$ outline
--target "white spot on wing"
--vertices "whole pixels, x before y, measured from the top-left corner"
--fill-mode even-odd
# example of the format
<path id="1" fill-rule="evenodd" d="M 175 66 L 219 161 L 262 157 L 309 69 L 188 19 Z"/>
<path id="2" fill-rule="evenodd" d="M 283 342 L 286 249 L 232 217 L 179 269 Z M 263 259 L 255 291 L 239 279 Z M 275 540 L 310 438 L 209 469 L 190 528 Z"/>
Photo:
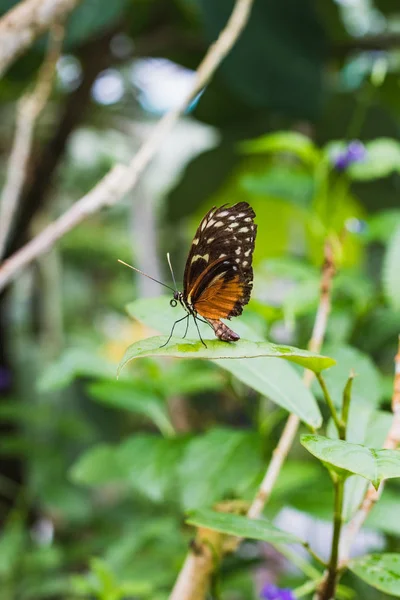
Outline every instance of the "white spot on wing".
<path id="1" fill-rule="evenodd" d="M 243 220 L 246 222 L 251 222 L 252 218 L 250 217 L 248 217 Z"/>
<path id="2" fill-rule="evenodd" d="M 244 252 L 244 254 L 247 258 L 250 254 L 251 252 L 251 249 L 248 249 L 248 250 Z"/>
<path id="3" fill-rule="evenodd" d="M 236 258 L 235 261 L 236 263 L 240 263 L 240 258 Z"/>
<path id="4" fill-rule="evenodd" d="M 232 220 L 232 221 L 236 219 L 236 216 L 234 215 L 232 215 L 228 217 L 228 220 Z"/>
<path id="5" fill-rule="evenodd" d="M 200 259 L 201 259 L 207 262 L 209 259 L 209 254 L 207 254 L 203 256 L 198 254 L 198 255 L 193 256 L 192 261 L 191 259 L 191 264 L 192 264 L 196 261 Z"/>
<path id="6" fill-rule="evenodd" d="M 219 258 L 224 258 L 222 257 L 228 256 L 224 253 L 223 253 L 219 255 Z"/>
<path id="7" fill-rule="evenodd" d="M 211 219 L 207 224 L 206 228 L 207 227 L 208 228 L 212 226 L 213 224 L 214 226 L 215 220 L 213 219 Z"/>
<path id="8" fill-rule="evenodd" d="M 238 247 L 235 251 L 236 254 L 239 255 L 240 255 L 241 251 L 241 247 Z"/>
<path id="9" fill-rule="evenodd" d="M 214 241 L 215 238 L 211 237 L 212 238 L 208 238 L 207 243 L 212 243 L 210 242 Z"/>
<path id="10" fill-rule="evenodd" d="M 243 227 L 239 229 L 238 232 L 239 233 L 245 233 L 249 231 L 248 227 Z"/>
<path id="11" fill-rule="evenodd" d="M 245 216 L 245 213 L 239 213 L 238 216 L 238 218 L 241 218 Z"/>
<path id="12" fill-rule="evenodd" d="M 244 267 L 248 265 L 248 261 L 243 261 L 242 266 Z"/>
<path id="13" fill-rule="evenodd" d="M 219 221 L 215 223 L 215 227 L 217 228 L 223 226 L 224 224 L 224 222 L 223 221 Z"/>
<path id="14" fill-rule="evenodd" d="M 232 228 L 238 227 L 240 225 L 237 223 L 233 223 L 229 226 Z"/>
<path id="15" fill-rule="evenodd" d="M 224 217 L 228 215 L 229 214 L 228 211 L 224 210 L 226 211 L 222 211 L 221 213 L 218 213 L 218 217 Z"/>
<path id="16" fill-rule="evenodd" d="M 192 243 L 193 245 L 197 245 L 199 243 L 199 239 L 197 238 L 195 238 Z"/>

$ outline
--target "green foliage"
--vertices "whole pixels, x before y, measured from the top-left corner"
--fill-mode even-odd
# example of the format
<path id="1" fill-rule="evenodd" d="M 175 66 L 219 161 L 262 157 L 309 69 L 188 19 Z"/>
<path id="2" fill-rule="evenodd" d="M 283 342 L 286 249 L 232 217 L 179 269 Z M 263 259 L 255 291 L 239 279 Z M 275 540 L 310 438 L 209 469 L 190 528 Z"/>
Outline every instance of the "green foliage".
<path id="1" fill-rule="evenodd" d="M 308 1 L 299 5 L 296 0 L 286 0 L 282 3 L 274 4 L 255 1 L 249 22 L 237 43 L 222 65 L 221 71 L 232 90 L 250 106 L 259 108 L 267 106 L 273 110 L 279 108 L 298 118 L 314 119 L 320 108 L 322 88 L 321 71 L 326 45 L 325 34 L 312 3 Z M 198 0 L 204 20 L 206 33 L 209 41 L 214 41 L 228 18 L 232 8 L 232 2 L 225 0 L 216 3 L 211 0 Z M 271 56 L 275 57 L 274 61 L 269 60 Z"/>
<path id="2" fill-rule="evenodd" d="M 242 143 L 240 147 L 245 153 L 256 154 L 278 153 L 293 155 L 310 167 L 315 167 L 321 159 L 321 154 L 319 150 L 307 136 L 294 132 L 286 131 L 267 135 L 259 138 Z"/>
<path id="3" fill-rule="evenodd" d="M 222 533 L 244 538 L 260 540 L 273 544 L 289 543 L 287 544 L 300 543 L 300 540 L 294 535 L 279 529 L 266 520 L 254 520 L 238 515 L 230 514 L 208 510 L 202 510 L 190 513 L 187 522 L 192 525 L 218 531 Z"/>
<path id="4" fill-rule="evenodd" d="M 89 577 L 75 576 L 72 580 L 72 587 L 75 593 L 80 597 L 94 596 L 100 600 L 122 600 L 128 596 L 138 596 L 141 598 L 151 598 L 153 591 L 152 585 L 148 582 L 129 581 L 120 583 L 105 561 L 98 558 L 93 558 L 90 562 L 90 566 L 91 572 Z"/>
<path id="5" fill-rule="evenodd" d="M 189 509 L 198 508 L 211 505 L 212 503 L 225 497 L 240 497 L 254 487 L 255 480 L 262 467 L 260 441 L 257 435 L 245 432 L 233 432 L 222 429 L 210 431 L 202 437 L 192 440 L 188 445 L 184 458 L 180 467 L 180 474 L 182 486 L 182 501 L 184 506 Z M 202 472 L 205 476 L 200 478 L 198 474 Z"/>
<path id="6" fill-rule="evenodd" d="M 343 390 L 346 382 L 351 370 L 355 372 L 355 378 L 353 382 L 352 394 L 352 398 L 361 402 L 366 403 L 372 407 L 377 407 L 382 396 L 382 384 L 380 374 L 370 357 L 361 352 L 357 349 L 349 346 L 341 345 L 336 346 L 326 345 L 324 348 L 324 352 L 336 360 L 336 365 L 331 369 L 327 370 L 324 377 L 336 406 L 341 406 Z"/>
<path id="7" fill-rule="evenodd" d="M 399 267 L 400 253 L 400 227 L 398 227 L 389 241 L 383 266 L 383 289 L 389 305 L 398 312 L 400 308 L 400 271 Z"/>
<path id="8" fill-rule="evenodd" d="M 240 345 L 224 344 L 218 340 L 206 341 L 209 349 L 205 349 L 199 341 L 194 342 L 193 347 L 196 351 L 195 357 L 209 357 L 216 361 L 218 365 L 227 370 L 244 383 L 268 397 L 281 406 L 297 414 L 300 418 L 313 427 L 318 427 L 321 422 L 321 417 L 315 401 L 309 390 L 305 388 L 300 378 L 294 370 L 285 365 L 277 364 L 277 360 L 270 360 L 253 358 L 245 361 L 238 358 L 231 359 L 230 356 L 249 356 L 248 348 L 252 348 L 253 356 L 262 356 L 264 352 L 272 357 L 279 356 L 283 348 L 269 344 L 256 342 L 240 342 L 245 344 L 245 350 L 240 350 Z M 129 305 L 127 309 L 130 315 L 144 323 L 165 332 L 169 331 L 174 314 L 174 310 L 167 305 L 167 298 L 161 298 L 150 301 L 138 301 Z M 143 343 L 151 345 L 150 355 L 182 356 L 186 358 L 190 356 L 186 351 L 188 343 L 181 340 L 174 346 L 174 340 L 170 341 L 168 347 L 160 348 L 161 344 L 165 343 L 166 339 L 155 338 L 151 341 L 140 342 L 127 350 L 120 364 L 120 369 L 141 350 Z M 330 360 L 323 357 L 316 357 L 297 349 L 294 356 L 283 353 L 281 357 L 314 369 L 324 365 L 328 366 Z M 241 334 L 253 339 L 259 337 L 249 328 L 238 323 L 236 330 Z M 209 330 L 200 324 L 200 330 L 203 334 Z M 220 359 L 222 349 L 226 354 L 226 358 Z M 193 326 L 190 322 L 191 331 L 196 335 Z M 168 323 L 168 315 L 172 316 Z"/>
<path id="9" fill-rule="evenodd" d="M 22 274 L 0 299 L 0 596 L 9 599 L 167 600 L 198 526 L 245 539 L 239 550 L 216 563 L 209 594 L 224 600 L 259 599 L 267 559 L 268 577 L 300 598 L 310 596 L 322 572 L 300 556 L 301 532 L 307 526 L 311 546 L 325 557 L 332 555 L 331 535 L 320 535 L 319 526 L 349 522 L 359 509 L 370 482 L 385 481 L 383 493 L 366 520 L 366 527 L 379 535 L 380 554 L 373 554 L 366 535 L 356 539 L 364 555 L 344 565 L 335 597 L 380 600 L 399 595 L 399 451 L 382 450 L 392 424 L 393 364 L 400 328 L 399 235 L 398 180 L 400 171 L 398 63 L 388 34 L 396 29 L 397 1 L 379 0 L 357 11 L 344 2 L 255 1 L 249 24 L 200 96 L 173 131 L 131 195 L 115 207 L 90 216 Z M 115 162 L 127 163 L 169 102 L 172 107 L 193 74 L 180 68 L 194 69 L 226 23 L 233 0 L 126 1 L 83 0 L 69 17 L 63 53 L 74 54 L 58 64 L 55 88 L 35 128 L 34 150 L 11 244 L 15 249 L 94 187 Z M 211 206 L 243 201 L 253 205 L 258 226 L 252 299 L 241 317 L 231 323 L 242 339 L 236 344 L 223 344 L 201 323 L 205 349 L 192 322 L 185 341 L 183 322 L 166 348 L 159 348 L 183 310 L 169 306 L 170 297 L 148 298 L 147 281 L 116 265 L 118 257 L 171 284 L 164 252 L 170 251 L 177 279 L 181 281 L 188 248 L 200 219 Z M 20 94 L 35 81 L 48 39 L 46 33 L 12 67 L 0 83 L 1 140 L 0 179 L 4 183 Z M 244 516 L 272 460 L 282 456 L 282 435 L 289 412 L 301 419 L 300 434 L 320 432 L 325 436 L 305 435 L 302 448 L 297 433 L 260 519 L 253 521 Z M 309 390 L 303 382 L 303 367 L 321 370 L 339 416 L 342 420 L 343 390 L 351 369 L 355 371 L 345 441 L 340 441 L 334 419 L 315 381 Z M 336 271 L 322 353 L 306 352 L 315 323 L 314 344 L 321 333 L 321 267 L 326 239 L 331 243 Z M 357 137 L 366 147 L 365 159 L 339 169 L 334 156 Z M 387 28 L 377 36 L 385 51 L 374 53 L 361 49 L 359 31 L 368 39 L 381 21 Z M 337 484 L 344 478 L 343 510 L 338 509 Z M 0 0 L 0 15 L 17 3 L 13 0 Z M 119 361 L 131 363 L 116 380 Z M 275 525 L 292 509 L 283 531 Z M 288 561 L 278 560 L 274 552 L 283 552 Z"/>
<path id="10" fill-rule="evenodd" d="M 370 585 L 377 589 L 396 597 L 400 597 L 400 554 L 392 553 L 385 553 L 381 554 L 373 554 L 365 556 L 352 560 L 349 565 L 350 570 Z"/>
<path id="11" fill-rule="evenodd" d="M 260 440 L 255 434 L 218 428 L 192 439 L 189 437 L 164 439 L 155 435 L 137 434 L 114 446 L 101 444 L 90 449 L 80 457 L 71 470 L 71 476 L 75 482 L 83 485 L 94 486 L 117 483 L 131 493 L 139 493 L 153 502 L 163 502 L 174 497 L 184 508 L 195 508 L 210 505 L 226 496 L 241 495 L 254 488 L 255 481 L 262 467 Z"/>
<path id="12" fill-rule="evenodd" d="M 350 177 L 359 181 L 366 181 L 388 176 L 394 172 L 400 173 L 400 145 L 398 141 L 390 138 L 378 138 L 366 144 L 367 155 L 365 160 L 351 166 L 349 170 Z"/>
<path id="13" fill-rule="evenodd" d="M 302 435 L 301 442 L 308 451 L 319 459 L 331 470 L 342 476 L 348 476 L 351 474 L 357 474 L 369 480 L 377 488 L 382 480 L 390 478 L 400 477 L 400 450 L 378 450 L 340 440 L 332 440 L 323 436 L 311 435 Z"/>
<path id="14" fill-rule="evenodd" d="M 227 343 L 215 339 L 207 340 L 206 346 L 199 340 L 183 340 L 173 336 L 167 344 L 168 336 L 157 336 L 143 341 L 136 342 L 128 348 L 119 365 L 119 373 L 132 359 L 154 356 L 182 358 L 188 358 L 192 356 L 198 358 L 206 358 L 214 360 L 229 359 L 247 359 L 263 357 L 278 358 L 283 358 L 315 372 L 319 372 L 335 364 L 332 359 L 314 353 L 288 346 L 272 344 L 267 342 L 258 342 L 247 340 L 241 340 L 235 343 Z"/>
<path id="15" fill-rule="evenodd" d="M 115 408 L 125 409 L 139 415 L 146 417 L 159 428 L 160 431 L 166 435 L 172 434 L 174 430 L 167 412 L 165 402 L 158 396 L 147 389 L 137 381 L 129 382 L 121 382 L 110 381 L 106 382 L 98 382 L 89 386 L 88 390 L 92 397 L 100 402 Z"/>

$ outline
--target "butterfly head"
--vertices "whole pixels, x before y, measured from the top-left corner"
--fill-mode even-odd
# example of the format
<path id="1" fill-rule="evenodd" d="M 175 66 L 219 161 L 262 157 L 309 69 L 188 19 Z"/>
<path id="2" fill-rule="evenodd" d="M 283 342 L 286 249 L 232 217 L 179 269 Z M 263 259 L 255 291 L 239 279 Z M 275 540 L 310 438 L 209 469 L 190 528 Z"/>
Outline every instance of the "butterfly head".
<path id="1" fill-rule="evenodd" d="M 172 307 L 176 307 L 179 300 L 180 303 L 182 300 L 182 293 L 176 290 L 177 291 L 174 291 L 173 297 L 170 301 L 170 306 Z"/>

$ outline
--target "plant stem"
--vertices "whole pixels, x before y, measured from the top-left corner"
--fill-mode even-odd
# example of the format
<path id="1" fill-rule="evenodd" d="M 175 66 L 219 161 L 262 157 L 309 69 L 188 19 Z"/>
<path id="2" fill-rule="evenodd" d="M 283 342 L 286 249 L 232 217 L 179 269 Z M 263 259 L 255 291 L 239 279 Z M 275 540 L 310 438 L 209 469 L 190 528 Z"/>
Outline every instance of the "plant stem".
<path id="1" fill-rule="evenodd" d="M 355 375 L 354 371 L 352 369 L 343 392 L 343 399 L 342 406 L 341 421 L 343 425 L 343 430 L 340 439 L 345 440 L 346 438 L 346 434 L 348 419 L 351 397 L 352 386 Z"/>
<path id="2" fill-rule="evenodd" d="M 296 599 L 300 598 L 309 594 L 315 590 L 319 584 L 321 580 L 315 579 L 307 582 L 295 589 L 293 593 Z"/>
<path id="3" fill-rule="evenodd" d="M 312 580 L 319 580 L 322 576 L 320 572 L 311 564 L 299 554 L 286 546 L 282 545 L 275 545 L 275 547 L 278 551 L 281 554 L 292 564 L 294 565 Z"/>
<path id="4" fill-rule="evenodd" d="M 335 492 L 334 517 L 334 526 L 332 539 L 331 552 L 328 568 L 328 573 L 322 588 L 319 591 L 318 596 L 318 600 L 332 600 L 335 596 L 335 591 L 338 575 L 339 544 L 342 525 L 342 516 L 344 493 L 344 478 L 340 477 L 334 482 Z"/>
<path id="5" fill-rule="evenodd" d="M 324 567 L 326 567 L 326 562 L 319 556 L 313 551 L 308 542 L 305 542 L 302 544 L 305 549 L 315 561 Z"/>
<path id="6" fill-rule="evenodd" d="M 327 388 L 325 381 L 321 373 L 316 373 L 316 377 L 319 383 L 321 388 L 324 395 L 325 400 L 328 406 L 339 435 L 340 439 L 344 439 L 346 428 L 345 424 L 339 417 L 336 408 Z"/>

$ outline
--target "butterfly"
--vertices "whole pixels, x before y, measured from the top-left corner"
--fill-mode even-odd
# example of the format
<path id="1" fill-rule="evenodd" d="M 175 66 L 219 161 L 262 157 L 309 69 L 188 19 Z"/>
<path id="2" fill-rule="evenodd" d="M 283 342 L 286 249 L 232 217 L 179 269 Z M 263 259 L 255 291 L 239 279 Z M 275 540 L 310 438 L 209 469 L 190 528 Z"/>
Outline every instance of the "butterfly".
<path id="1" fill-rule="evenodd" d="M 175 322 L 165 346 L 167 345 L 173 334 L 176 325 L 186 319 L 186 336 L 190 317 L 193 317 L 201 342 L 206 346 L 201 336 L 197 321 L 205 322 L 211 326 L 217 338 L 227 342 L 236 342 L 241 337 L 220 320 L 230 319 L 241 314 L 245 305 L 249 302 L 253 284 L 252 260 L 257 229 L 254 219 L 255 212 L 247 202 L 240 202 L 232 206 L 224 205 L 218 208 L 214 207 L 206 214 L 200 223 L 191 245 L 184 272 L 183 291 L 178 291 L 170 261 L 167 255 L 175 287 L 166 286 L 174 292 L 170 304 L 175 308 L 179 302 L 186 312 L 185 316 Z M 143 275 L 148 275 L 132 267 Z"/>

